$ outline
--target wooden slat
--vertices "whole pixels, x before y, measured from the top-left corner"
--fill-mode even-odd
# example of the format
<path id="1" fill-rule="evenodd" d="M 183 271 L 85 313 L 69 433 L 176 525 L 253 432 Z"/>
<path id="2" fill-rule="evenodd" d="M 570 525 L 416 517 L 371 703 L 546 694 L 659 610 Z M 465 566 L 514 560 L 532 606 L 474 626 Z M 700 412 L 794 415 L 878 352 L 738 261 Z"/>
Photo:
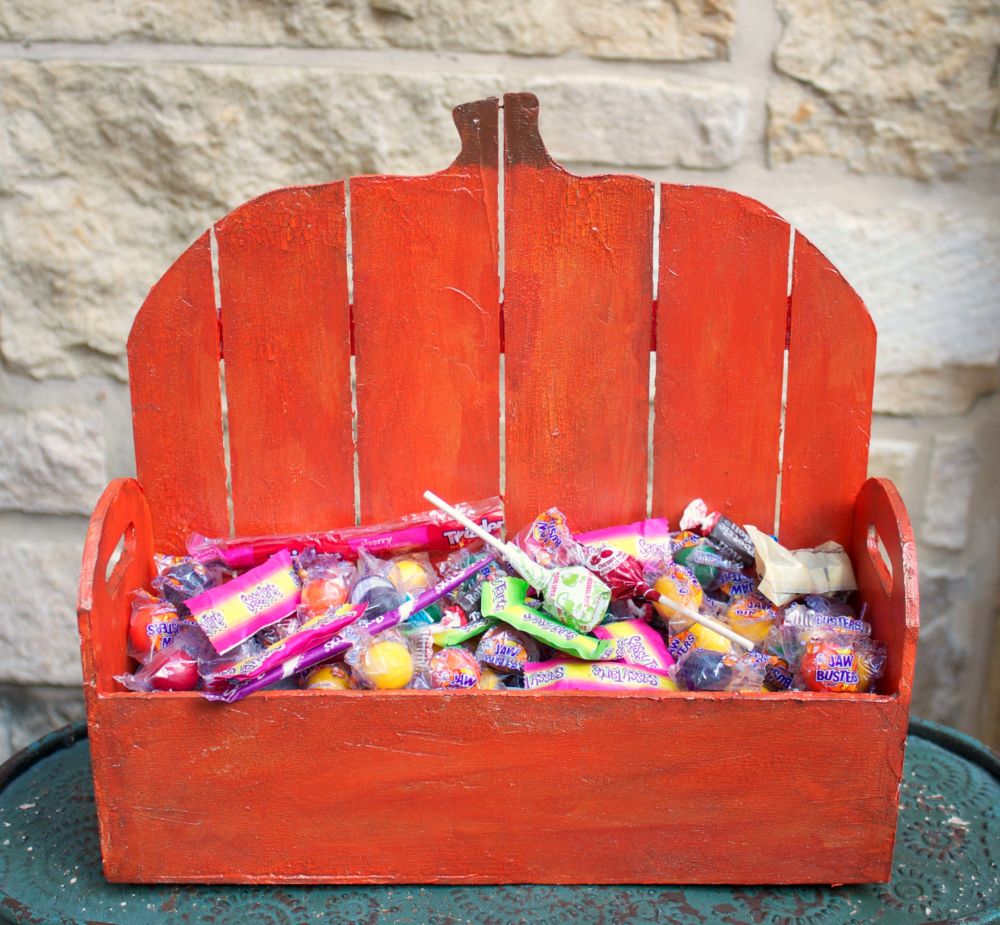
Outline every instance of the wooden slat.
<path id="1" fill-rule="evenodd" d="M 876 339 L 875 327 L 861 299 L 820 251 L 804 237 L 796 233 L 790 312 L 790 333 L 779 539 L 791 548 L 811 546 L 832 539 L 846 546 L 850 540 L 853 504 L 866 477 L 870 431 Z"/>
<path id="2" fill-rule="evenodd" d="M 429 487 L 448 498 L 471 500 L 499 493 L 499 291 L 497 234 L 497 136 L 498 102 L 495 98 L 460 107 L 453 113 L 463 143 L 460 155 L 448 169 L 423 177 L 370 176 L 350 180 L 354 275 L 354 313 L 357 368 L 358 445 L 361 513 L 363 522 L 376 522 L 427 507 L 421 493 Z"/>
<path id="3" fill-rule="evenodd" d="M 566 512 L 574 529 L 585 530 L 644 517 L 647 471 L 648 371 L 652 313 L 651 285 L 653 184 L 641 178 L 617 175 L 582 178 L 569 175 L 550 159 L 538 134 L 538 102 L 531 94 L 511 94 L 504 97 L 505 139 L 505 199 L 506 481 L 508 533 L 521 527 L 541 510 L 555 504 Z"/>
<path id="4" fill-rule="evenodd" d="M 757 202 L 721 189 L 670 185 L 662 188 L 656 345 L 657 355 L 654 425 L 653 512 L 675 524 L 687 503 L 697 496 L 740 523 L 753 523 L 770 534 L 773 528 L 778 467 L 783 363 L 787 321 L 787 272 L 790 226 Z"/>
<path id="5" fill-rule="evenodd" d="M 238 534 L 297 531 L 351 524 L 354 520 L 353 452 L 350 376 L 350 339 L 346 260 L 345 187 L 343 181 L 320 186 L 279 190 L 243 205 L 216 225 L 235 528 Z"/>
<path id="6" fill-rule="evenodd" d="M 151 290 L 133 323 L 127 346 L 137 475 L 151 509 L 158 551 L 181 552 L 188 534 L 194 529 L 209 535 L 227 535 L 229 530 L 219 375 L 219 324 L 214 297 L 209 236 L 207 231 L 176 261 Z"/>

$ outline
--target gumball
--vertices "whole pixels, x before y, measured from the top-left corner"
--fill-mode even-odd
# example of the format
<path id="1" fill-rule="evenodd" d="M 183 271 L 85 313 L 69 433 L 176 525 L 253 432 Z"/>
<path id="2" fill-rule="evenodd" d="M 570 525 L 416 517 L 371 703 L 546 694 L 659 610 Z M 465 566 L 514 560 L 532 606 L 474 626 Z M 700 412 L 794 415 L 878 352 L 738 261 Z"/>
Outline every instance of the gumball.
<path id="1" fill-rule="evenodd" d="M 301 608 L 308 617 L 318 616 L 345 603 L 348 597 L 348 586 L 341 574 L 316 578 L 308 578 L 303 582 L 301 594 Z"/>
<path id="2" fill-rule="evenodd" d="M 370 619 L 381 615 L 395 609 L 402 603 L 404 599 L 389 581 L 377 575 L 371 575 L 359 580 L 352 591 L 350 597 L 350 603 L 355 604 L 366 603 L 365 619 Z"/>
<path id="3" fill-rule="evenodd" d="M 729 605 L 726 612 L 726 618 L 731 627 L 737 632 L 743 635 L 756 645 L 761 644 L 767 636 L 777 617 L 777 613 L 764 598 L 756 594 L 748 594 L 733 600 Z"/>
<path id="4" fill-rule="evenodd" d="M 433 655 L 429 664 L 430 683 L 433 688 L 446 689 L 471 689 L 478 686 L 481 678 L 481 669 L 475 657 L 467 650 L 459 646 L 451 646 L 442 649 Z"/>
<path id="5" fill-rule="evenodd" d="M 180 629 L 183 623 L 178 617 L 174 608 L 159 602 L 146 602 L 134 607 L 130 618 L 129 631 L 130 654 L 143 661 L 152 653 L 156 652 L 169 643 Z"/>
<path id="6" fill-rule="evenodd" d="M 389 639 L 374 641 L 362 654 L 358 662 L 358 670 L 367 682 L 377 689 L 391 690 L 404 688 L 411 682 L 414 672 L 413 660 L 409 649 L 404 642 Z"/>
<path id="7" fill-rule="evenodd" d="M 402 558 L 394 561 L 388 575 L 388 579 L 400 594 L 410 594 L 415 595 L 429 587 L 430 580 L 424 565 L 418 560 Z"/>
<path id="8" fill-rule="evenodd" d="M 806 687 L 813 691 L 852 692 L 865 692 L 869 687 L 872 680 L 871 672 L 862 668 L 859 654 L 851 643 L 819 637 L 814 637 L 809 640 L 802 658 L 800 669 Z"/>
<path id="9" fill-rule="evenodd" d="M 692 571 L 681 565 L 671 564 L 666 572 L 655 581 L 654 590 L 664 597 L 677 603 L 695 610 L 699 610 L 702 604 L 704 595 L 702 587 L 695 577 Z M 662 604 L 654 601 L 653 607 L 664 620 L 669 620 L 673 613 L 669 608 Z"/>
<path id="10" fill-rule="evenodd" d="M 352 688 L 349 672 L 342 664 L 320 666 L 310 671 L 305 678 L 303 684 L 304 689 L 311 690 L 347 690 Z"/>
<path id="11" fill-rule="evenodd" d="M 175 649 L 171 647 L 170 654 L 158 669 L 150 676 L 149 683 L 154 689 L 162 691 L 188 691 L 196 689 L 199 680 L 198 665 L 196 657 L 184 649 L 179 647 Z"/>
<path id="12" fill-rule="evenodd" d="M 691 650 L 678 664 L 675 679 L 679 687 L 688 691 L 711 690 L 725 690 L 732 680 L 733 674 L 732 668 L 725 662 L 724 657 L 721 653 L 696 648 Z"/>

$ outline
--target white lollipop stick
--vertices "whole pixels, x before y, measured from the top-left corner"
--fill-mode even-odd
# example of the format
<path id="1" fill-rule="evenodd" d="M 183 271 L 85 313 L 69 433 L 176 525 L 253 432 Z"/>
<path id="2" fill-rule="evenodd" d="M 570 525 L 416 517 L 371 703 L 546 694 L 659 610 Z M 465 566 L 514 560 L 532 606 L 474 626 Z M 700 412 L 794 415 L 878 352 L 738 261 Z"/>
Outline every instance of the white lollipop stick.
<path id="1" fill-rule="evenodd" d="M 507 555 L 509 544 L 504 543 L 482 528 L 460 511 L 429 490 L 424 492 L 424 498 L 436 507 L 448 514 L 491 547 L 495 549 L 502 554 Z"/>
<path id="2" fill-rule="evenodd" d="M 685 617 L 706 627 L 749 651 L 754 650 L 754 642 L 739 634 L 723 623 L 711 617 L 700 613 L 684 605 L 679 604 L 668 598 L 660 595 L 655 602 L 661 604 L 671 610 Z"/>

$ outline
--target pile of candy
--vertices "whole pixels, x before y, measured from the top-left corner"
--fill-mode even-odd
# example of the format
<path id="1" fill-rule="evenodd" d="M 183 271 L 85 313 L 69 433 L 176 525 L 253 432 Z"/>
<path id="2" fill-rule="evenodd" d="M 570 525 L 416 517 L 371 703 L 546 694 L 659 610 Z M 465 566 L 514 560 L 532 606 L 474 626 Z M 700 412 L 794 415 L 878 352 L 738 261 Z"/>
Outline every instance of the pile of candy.
<path id="1" fill-rule="evenodd" d="M 383 525 L 295 536 L 211 540 L 192 534 L 186 557 L 157 556 L 152 590 L 135 591 L 127 651 L 141 666 L 116 679 L 133 691 L 200 691 L 210 700 L 234 702 L 266 687 L 301 687 L 314 690 L 376 689 L 656 691 L 872 691 L 885 666 L 885 648 L 848 601 L 856 585 L 847 553 L 832 542 L 812 550 L 789 550 L 751 526 L 741 527 L 695 500 L 686 510 L 677 533 L 662 518 L 575 535 L 557 508 L 541 514 L 511 542 L 500 541 L 503 519 L 499 498 L 455 508 L 428 492 L 435 510 Z"/>

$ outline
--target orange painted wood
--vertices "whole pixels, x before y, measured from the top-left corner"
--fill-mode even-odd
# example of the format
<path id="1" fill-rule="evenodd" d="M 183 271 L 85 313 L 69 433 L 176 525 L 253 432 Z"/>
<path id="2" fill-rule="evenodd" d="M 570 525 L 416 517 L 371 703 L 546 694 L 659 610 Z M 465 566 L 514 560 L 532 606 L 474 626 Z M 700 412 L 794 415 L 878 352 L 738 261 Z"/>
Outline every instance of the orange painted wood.
<path id="1" fill-rule="evenodd" d="M 106 875 L 115 881 L 503 883 L 507 882 L 818 883 L 888 880 L 906 726 L 906 706 L 900 699 L 860 695 L 597 695 L 585 693 L 289 692 L 257 694 L 233 708 L 204 702 L 196 695 L 105 695 L 96 703 L 91 749 L 96 774 L 109 783 L 103 820 Z M 736 824 L 750 813 L 754 824 Z"/>
<path id="2" fill-rule="evenodd" d="M 241 206 L 216 225 L 235 529 L 238 535 L 323 529 L 354 523 L 353 450 L 350 375 L 350 336 L 346 259 L 345 183 L 339 182 L 320 186 L 282 189 Z"/>
<path id="3" fill-rule="evenodd" d="M 667 185 L 662 187 L 656 339 L 657 360 L 653 450 L 653 512 L 676 525 L 686 504 L 696 497 L 742 523 L 753 523 L 770 534 L 773 530 L 779 449 L 782 381 L 788 309 L 787 276 L 790 226 L 758 202 L 721 189 Z"/>
<path id="4" fill-rule="evenodd" d="M 161 552 L 183 552 L 188 534 L 194 529 L 211 536 L 229 535 L 225 461 L 223 449 L 219 359 L 220 355 L 219 319 L 215 304 L 209 239 L 207 231 L 183 253 L 151 290 L 133 323 L 127 346 L 137 476 L 151 502 Z"/>
<path id="5" fill-rule="evenodd" d="M 111 482 L 100 498 L 91 519 L 85 542 L 78 594 L 78 619 L 83 667 L 84 690 L 90 708 L 96 693 L 122 689 L 112 678 L 130 669 L 132 664 L 125 651 L 132 592 L 149 585 L 156 572 L 153 562 L 153 529 L 150 510 L 138 482 L 133 479 L 118 479 Z M 109 567 L 120 541 L 124 541 L 120 553 L 110 572 Z"/>
<path id="6" fill-rule="evenodd" d="M 869 479 L 863 486 L 855 502 L 851 546 L 852 559 L 859 588 L 858 598 L 869 606 L 865 617 L 872 625 L 874 638 L 885 643 L 888 651 L 886 671 L 879 683 L 879 691 L 898 695 L 907 704 L 911 698 L 919 625 L 919 597 L 916 546 L 906 509 L 893 483 L 886 479 Z M 880 539 L 889 563 L 884 561 L 878 546 Z"/>
<path id="7" fill-rule="evenodd" d="M 646 506 L 649 350 L 651 337 L 653 184 L 643 178 L 623 176 L 575 177 L 562 170 L 549 156 L 537 132 L 538 102 L 530 93 L 505 95 L 505 260 L 504 315 L 506 354 L 506 484 L 508 533 L 517 530 L 543 509 L 555 505 L 564 510 L 575 530 L 584 530 L 643 518 Z"/>
<path id="8" fill-rule="evenodd" d="M 457 108 L 454 113 L 463 149 L 449 169 L 424 177 L 369 176 L 350 180 L 357 388 L 359 477 L 362 522 L 374 523 L 426 508 L 422 493 L 429 488 L 448 498 L 478 499 L 499 493 L 499 369 L 500 339 L 497 231 L 497 99 L 489 99 Z"/>
<path id="9" fill-rule="evenodd" d="M 875 327 L 860 297 L 813 244 L 796 233 L 790 311 L 790 332 L 779 540 L 790 548 L 810 547 L 832 538 L 846 546 L 850 540 L 853 502 L 866 478 L 871 416 L 876 337 Z"/>

